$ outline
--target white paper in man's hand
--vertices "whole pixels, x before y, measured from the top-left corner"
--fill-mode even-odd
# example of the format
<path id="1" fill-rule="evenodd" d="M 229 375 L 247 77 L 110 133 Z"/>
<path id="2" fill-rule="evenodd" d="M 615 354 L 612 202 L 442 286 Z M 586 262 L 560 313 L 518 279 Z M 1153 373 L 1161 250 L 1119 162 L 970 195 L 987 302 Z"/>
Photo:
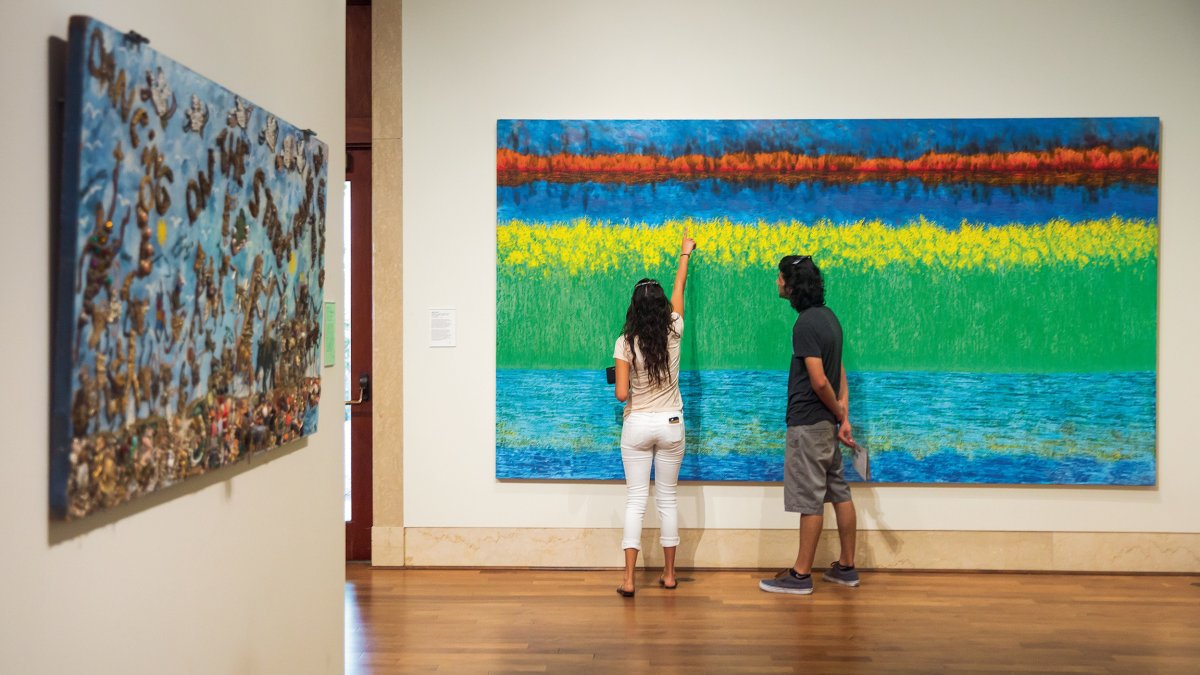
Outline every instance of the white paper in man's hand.
<path id="1" fill-rule="evenodd" d="M 870 481 L 870 464 L 868 447 L 860 440 L 852 450 L 852 465 L 856 472 L 859 474 L 863 481 Z"/>

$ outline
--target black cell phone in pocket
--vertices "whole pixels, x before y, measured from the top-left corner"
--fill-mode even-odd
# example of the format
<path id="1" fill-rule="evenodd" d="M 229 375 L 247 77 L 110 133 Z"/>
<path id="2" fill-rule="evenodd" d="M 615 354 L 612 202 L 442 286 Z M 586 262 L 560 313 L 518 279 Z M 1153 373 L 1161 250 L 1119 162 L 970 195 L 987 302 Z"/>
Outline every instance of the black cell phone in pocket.
<path id="1" fill-rule="evenodd" d="M 606 380 L 609 385 L 615 384 L 616 380 L 615 371 L 615 366 L 611 366 L 606 368 Z"/>

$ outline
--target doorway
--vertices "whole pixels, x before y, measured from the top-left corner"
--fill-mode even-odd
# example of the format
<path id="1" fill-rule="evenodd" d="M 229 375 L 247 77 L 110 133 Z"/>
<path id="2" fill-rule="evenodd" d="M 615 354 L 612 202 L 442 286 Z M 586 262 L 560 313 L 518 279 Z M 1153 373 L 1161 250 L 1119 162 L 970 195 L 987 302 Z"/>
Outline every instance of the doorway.
<path id="1" fill-rule="evenodd" d="M 345 486 L 346 560 L 370 560 L 370 537 L 372 522 L 372 416 L 370 376 L 372 371 L 371 278 L 371 152 L 369 148 L 348 149 L 345 189 L 344 265 L 345 275 L 344 322 L 345 348 Z"/>

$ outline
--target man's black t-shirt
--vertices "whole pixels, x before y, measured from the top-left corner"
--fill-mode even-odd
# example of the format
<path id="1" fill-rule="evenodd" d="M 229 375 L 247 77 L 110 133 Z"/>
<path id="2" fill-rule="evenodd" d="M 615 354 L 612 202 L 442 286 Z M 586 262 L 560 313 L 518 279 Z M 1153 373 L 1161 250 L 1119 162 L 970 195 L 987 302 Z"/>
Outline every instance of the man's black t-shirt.
<path id="1" fill-rule="evenodd" d="M 793 356 L 791 361 L 788 384 L 787 426 L 811 425 L 821 421 L 837 422 L 833 412 L 828 409 L 813 390 L 805 363 L 805 357 L 818 357 L 822 359 L 824 372 L 836 394 L 840 396 L 843 335 L 840 323 L 834 313 L 826 306 L 815 306 L 800 312 L 793 328 Z"/>

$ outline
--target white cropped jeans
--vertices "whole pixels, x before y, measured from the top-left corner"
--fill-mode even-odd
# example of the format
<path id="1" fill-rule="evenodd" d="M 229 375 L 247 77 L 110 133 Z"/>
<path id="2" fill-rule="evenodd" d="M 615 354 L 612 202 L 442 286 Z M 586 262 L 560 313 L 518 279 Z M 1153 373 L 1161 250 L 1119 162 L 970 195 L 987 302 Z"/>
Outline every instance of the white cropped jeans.
<path id="1" fill-rule="evenodd" d="M 685 446 L 684 424 L 681 411 L 666 412 L 633 412 L 624 419 L 621 440 L 621 452 L 627 486 L 627 497 L 622 549 L 641 549 L 641 535 L 649 494 L 649 487 L 652 465 L 654 470 L 656 488 L 655 499 L 660 521 L 660 540 L 663 547 L 675 547 L 680 543 L 677 510 L 677 483 Z"/>

